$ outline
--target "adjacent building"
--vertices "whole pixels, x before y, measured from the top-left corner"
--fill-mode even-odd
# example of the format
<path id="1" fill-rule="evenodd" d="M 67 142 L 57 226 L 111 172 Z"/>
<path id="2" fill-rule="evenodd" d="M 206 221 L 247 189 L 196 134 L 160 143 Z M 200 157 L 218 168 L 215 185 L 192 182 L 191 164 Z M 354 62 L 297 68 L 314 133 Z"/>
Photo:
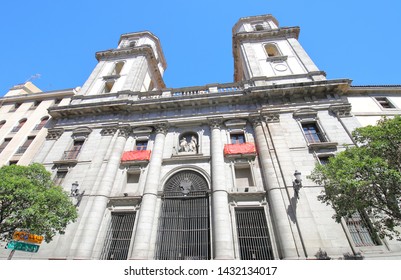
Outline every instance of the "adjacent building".
<path id="1" fill-rule="evenodd" d="M 26 83 L 14 86 L 0 100 L 0 166 L 4 165 L 19 164 L 26 165 L 32 162 L 35 154 L 44 142 L 47 134 L 47 127 L 51 126 L 50 116 L 47 109 L 58 104 L 68 104 L 71 96 L 77 91 L 73 89 L 60 90 L 49 92 L 43 92 L 31 82 Z"/>
<path id="2" fill-rule="evenodd" d="M 52 122 L 48 127 L 46 138 L 32 160 L 44 164 L 53 174 L 55 181 L 69 191 L 79 211 L 78 221 L 68 226 L 65 234 L 57 236 L 51 243 L 42 245 L 37 254 L 16 253 L 13 258 L 52 259 L 189 259 L 193 260 L 268 259 L 367 258 L 401 258 L 401 242 L 379 239 L 371 231 L 367 217 L 358 216 L 337 223 L 332 219 L 333 210 L 316 199 L 323 189 L 307 179 L 316 163 L 324 164 L 330 156 L 354 144 L 350 133 L 356 127 L 373 123 L 383 115 L 399 113 L 401 87 L 354 87 L 349 79 L 326 79 L 325 73 L 316 66 L 298 41 L 299 27 L 281 27 L 272 14 L 241 18 L 233 28 L 234 83 L 167 89 L 162 77 L 167 66 L 158 37 L 149 32 L 128 33 L 121 36 L 116 48 L 96 53 L 98 63 L 82 88 L 47 110 Z"/>

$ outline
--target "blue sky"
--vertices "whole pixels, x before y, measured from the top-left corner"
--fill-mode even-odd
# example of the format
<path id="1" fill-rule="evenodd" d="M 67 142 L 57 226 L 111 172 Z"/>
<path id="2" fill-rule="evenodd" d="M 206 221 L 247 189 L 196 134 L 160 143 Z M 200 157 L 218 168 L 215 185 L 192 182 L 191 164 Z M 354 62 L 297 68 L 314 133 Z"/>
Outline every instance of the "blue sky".
<path id="1" fill-rule="evenodd" d="M 44 91 L 71 88 L 82 86 L 96 64 L 95 52 L 116 47 L 120 35 L 124 33 L 147 30 L 159 37 L 168 65 L 164 78 L 167 87 L 175 88 L 179 87 L 203 85 L 214 83 L 227 83 L 233 81 L 232 28 L 239 18 L 254 15 L 271 14 L 277 18 L 281 27 L 298 25 L 301 29 L 299 40 L 312 59 L 320 69 L 326 72 L 329 79 L 346 78 L 353 80 L 353 85 L 384 84 L 401 84 L 400 68 L 401 64 L 401 0 L 365 1 L 340 0 L 332 1 L 267 0 L 195 1 L 147 1 L 123 0 L 119 1 L 89 0 L 30 1 L 26 0 L 5 1 L 1 6 L 0 25 L 1 42 L 0 47 L 0 96 L 4 95 L 13 85 L 25 82 L 33 75 L 40 74 L 33 82 Z"/>

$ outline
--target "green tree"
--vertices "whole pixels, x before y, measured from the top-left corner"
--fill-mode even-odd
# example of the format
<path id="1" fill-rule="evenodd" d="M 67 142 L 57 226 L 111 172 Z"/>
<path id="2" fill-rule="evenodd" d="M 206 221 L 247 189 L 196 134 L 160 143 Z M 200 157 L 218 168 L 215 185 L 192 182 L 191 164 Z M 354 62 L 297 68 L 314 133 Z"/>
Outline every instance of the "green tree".
<path id="1" fill-rule="evenodd" d="M 51 241 L 55 234 L 63 232 L 68 224 L 76 220 L 77 216 L 77 211 L 69 197 L 67 192 L 63 191 L 60 186 L 55 186 L 51 178 L 51 174 L 40 164 L 35 163 L 28 166 L 11 165 L 0 167 L 0 238 L 9 239 L 15 230 L 26 230 L 31 233 L 44 236 L 46 242 Z"/>
<path id="2" fill-rule="evenodd" d="M 334 219 L 339 223 L 342 217 L 349 217 L 357 211 L 365 211 L 371 219 L 373 228 L 381 238 L 386 237 L 400 239 L 401 213 L 400 209 L 401 201 L 401 116 L 390 119 L 383 118 L 376 126 L 369 126 L 356 129 L 352 134 L 358 146 L 351 147 L 331 158 L 326 165 L 317 165 L 309 177 L 314 182 L 326 188 L 318 198 L 322 202 L 332 206 L 335 211 Z"/>

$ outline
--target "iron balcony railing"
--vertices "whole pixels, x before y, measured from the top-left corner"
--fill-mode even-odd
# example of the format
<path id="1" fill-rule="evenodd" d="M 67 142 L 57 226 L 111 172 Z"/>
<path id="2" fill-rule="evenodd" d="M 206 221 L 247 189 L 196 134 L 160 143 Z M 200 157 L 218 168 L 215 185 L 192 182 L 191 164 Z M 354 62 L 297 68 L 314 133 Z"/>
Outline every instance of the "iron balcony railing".
<path id="1" fill-rule="evenodd" d="M 75 149 L 64 151 L 62 158 L 62 160 L 73 160 L 77 159 L 78 156 L 80 151 L 80 147 L 79 149 Z"/>
<path id="2" fill-rule="evenodd" d="M 319 133 L 315 132 L 316 133 L 309 132 L 305 132 L 305 136 L 309 144 L 310 143 L 316 143 L 327 142 L 327 140 L 324 134 L 323 133 Z"/>

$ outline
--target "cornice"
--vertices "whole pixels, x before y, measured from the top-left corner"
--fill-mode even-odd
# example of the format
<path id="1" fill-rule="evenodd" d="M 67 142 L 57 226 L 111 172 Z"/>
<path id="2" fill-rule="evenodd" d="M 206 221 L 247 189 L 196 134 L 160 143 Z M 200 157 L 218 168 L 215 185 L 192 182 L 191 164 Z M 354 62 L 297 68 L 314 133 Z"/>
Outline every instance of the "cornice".
<path id="1" fill-rule="evenodd" d="M 53 99 L 63 97 L 71 97 L 75 95 L 77 91 L 75 87 L 70 89 L 59 90 L 53 91 L 43 92 L 27 94 L 14 96 L 4 97 L 0 98 L 0 102 L 3 104 L 8 103 L 25 102 L 29 101 L 44 100 Z"/>
<path id="2" fill-rule="evenodd" d="M 153 55 L 153 50 L 151 46 L 149 45 L 143 45 L 141 46 L 131 47 L 127 48 L 113 49 L 102 51 L 96 52 L 95 56 L 98 61 L 105 59 L 125 56 L 140 55 Z"/>
<path id="3" fill-rule="evenodd" d="M 81 99 L 77 96 L 74 97 L 74 103 L 67 106 L 50 107 L 49 113 L 53 118 L 57 119 L 65 117 L 70 118 L 85 116 L 89 116 L 111 114 L 116 114 L 123 115 L 133 113 L 141 113 L 188 108 L 197 108 L 214 106 L 251 104 L 258 104 L 262 108 L 266 106 L 271 108 L 295 106 L 312 102 L 317 103 L 320 99 L 324 103 L 333 104 L 333 100 L 342 100 L 340 96 L 346 93 L 349 86 L 349 80 L 326 80 L 322 81 L 296 83 L 277 85 L 257 86 L 250 86 L 245 89 L 241 89 L 229 92 L 209 92 L 200 94 L 173 96 L 166 96 L 161 93 L 159 95 L 141 99 L 137 99 L 140 93 L 134 92 L 129 92 L 122 95 L 114 95 L 112 102 L 109 95 L 100 95 L 86 96 Z"/>
<path id="4" fill-rule="evenodd" d="M 300 31 L 300 27 L 284 27 L 284 28 L 265 30 L 261 31 L 245 32 L 240 32 L 233 35 L 233 43 L 234 49 L 238 43 L 244 40 L 250 40 L 248 39 L 257 40 L 265 39 L 280 38 L 293 38 L 298 39 Z"/>

